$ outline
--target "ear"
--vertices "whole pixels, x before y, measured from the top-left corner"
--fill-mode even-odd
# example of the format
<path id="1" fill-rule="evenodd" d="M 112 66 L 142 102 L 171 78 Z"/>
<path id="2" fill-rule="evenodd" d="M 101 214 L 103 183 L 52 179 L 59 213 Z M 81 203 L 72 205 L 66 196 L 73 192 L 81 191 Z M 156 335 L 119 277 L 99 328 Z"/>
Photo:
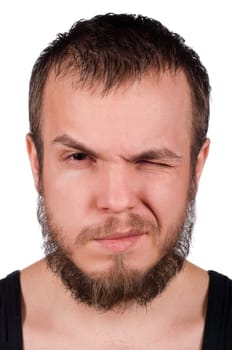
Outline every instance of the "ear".
<path id="1" fill-rule="evenodd" d="M 36 148 L 33 140 L 30 134 L 28 133 L 26 136 L 26 142 L 27 150 L 31 166 L 33 176 L 34 180 L 35 187 L 37 191 L 38 192 L 39 192 L 39 188 L 40 172 L 38 156 Z"/>
<path id="2" fill-rule="evenodd" d="M 210 140 L 207 138 L 201 148 L 197 158 L 195 173 L 196 175 L 196 184 L 198 188 L 199 181 L 205 164 L 209 151 L 210 144 Z"/>

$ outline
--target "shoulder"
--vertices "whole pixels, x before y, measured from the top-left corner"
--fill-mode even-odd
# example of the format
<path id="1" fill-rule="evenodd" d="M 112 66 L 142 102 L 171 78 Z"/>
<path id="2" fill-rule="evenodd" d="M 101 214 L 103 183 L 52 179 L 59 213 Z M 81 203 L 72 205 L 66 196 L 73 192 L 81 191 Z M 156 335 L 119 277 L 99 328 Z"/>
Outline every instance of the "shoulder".
<path id="1" fill-rule="evenodd" d="M 208 301 L 206 319 L 205 325 L 204 350 L 213 349 L 226 349 L 232 348 L 232 336 L 231 338 L 232 330 L 232 280 L 225 276 L 217 272 L 213 271 L 209 271 L 210 283 L 209 282 Z"/>
<path id="2" fill-rule="evenodd" d="M 16 294 L 17 296 L 20 295 L 20 288 L 19 275 L 19 271 L 16 271 L 10 274 L 6 277 L 0 280 L 0 306 L 1 308 L 5 306 L 4 303 L 5 301 L 7 304 L 8 299 L 15 299 Z M 13 302 L 13 300 L 10 301 Z"/>
<path id="3" fill-rule="evenodd" d="M 232 280 L 230 279 L 226 276 L 217 272 L 213 271 L 209 271 L 209 275 L 210 279 L 209 288 L 208 303 L 209 305 L 212 300 L 220 308 L 227 304 L 232 302 Z"/>
<path id="4" fill-rule="evenodd" d="M 19 278 L 20 273 L 17 269 L 17 271 L 15 271 L 11 273 L 4 278 L 0 279 L 0 291 L 2 292 L 7 284 L 8 284 L 8 280 L 9 281 L 15 280 L 15 282 L 20 279 Z"/>
<path id="5" fill-rule="evenodd" d="M 212 279 L 212 282 L 219 282 L 219 283 L 223 281 L 227 281 L 226 284 L 227 282 L 232 283 L 232 280 L 228 277 L 218 272 L 211 270 L 208 271 L 210 278 L 211 281 Z"/>
<path id="6" fill-rule="evenodd" d="M 14 345 L 14 342 L 21 338 L 20 332 L 21 316 L 21 304 L 20 300 L 21 298 L 19 278 L 19 271 L 15 271 L 6 277 L 0 280 L 0 349 L 7 349 L 10 344 Z"/>

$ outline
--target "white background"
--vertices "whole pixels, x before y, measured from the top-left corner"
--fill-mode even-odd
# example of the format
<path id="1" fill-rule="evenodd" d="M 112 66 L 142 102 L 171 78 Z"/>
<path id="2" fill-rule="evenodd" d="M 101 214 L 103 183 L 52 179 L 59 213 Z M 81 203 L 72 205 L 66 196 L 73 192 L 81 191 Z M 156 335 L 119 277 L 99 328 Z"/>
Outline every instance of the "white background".
<path id="1" fill-rule="evenodd" d="M 231 161 L 232 141 L 231 137 L 232 129 L 232 110 L 231 106 L 232 94 L 231 86 L 232 78 L 232 31 L 230 1 L 180 1 L 176 0 L 142 1 L 102 1 L 41 0 L 1 1 L 0 8 L 0 153 L 0 263 L 0 278 L 16 269 L 20 269 L 42 257 L 40 229 L 36 219 L 36 197 L 25 147 L 25 135 L 28 130 L 28 116 L 27 105 L 28 83 L 33 63 L 41 51 L 55 36 L 59 32 L 66 31 L 78 19 L 108 12 L 124 12 L 142 14 L 158 19 L 170 29 L 182 35 L 188 44 L 198 52 L 210 75 L 212 88 L 211 119 L 209 134 L 212 141 L 210 155 L 203 175 L 197 200 L 197 222 L 194 232 L 193 245 L 190 260 L 206 269 L 215 269 L 232 277 L 231 221 L 232 213 L 231 199 L 232 195 L 232 172 Z"/>

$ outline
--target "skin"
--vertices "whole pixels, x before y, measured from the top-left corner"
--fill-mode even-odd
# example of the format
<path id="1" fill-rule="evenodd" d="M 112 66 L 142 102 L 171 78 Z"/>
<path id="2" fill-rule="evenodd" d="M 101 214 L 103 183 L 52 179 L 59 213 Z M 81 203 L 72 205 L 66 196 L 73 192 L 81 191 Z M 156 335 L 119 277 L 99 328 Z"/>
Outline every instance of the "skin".
<path id="1" fill-rule="evenodd" d="M 113 256 L 120 251 L 124 253 L 125 268 L 144 271 L 161 258 L 167 243 L 170 239 L 170 229 L 182 219 L 186 208 L 191 180 L 190 152 L 192 107 L 189 88 L 184 74 L 167 72 L 157 78 L 154 74 L 148 74 L 139 81 L 127 82 L 102 97 L 101 93 L 102 87 L 98 85 L 94 90 L 80 89 L 73 89 L 70 77 L 55 78 L 52 73 L 45 87 L 42 115 L 42 133 L 44 149 L 43 170 L 41 182 L 46 205 L 54 223 L 60 230 L 60 240 L 74 263 L 88 274 L 106 273 L 113 263 Z M 175 277 L 161 296 L 153 301 L 147 309 L 131 304 L 121 313 L 111 311 L 100 314 L 93 309 L 75 302 L 65 290 L 59 279 L 46 268 L 43 260 L 22 271 L 21 280 L 23 297 L 24 337 L 24 349 L 73 349 L 77 346 L 82 349 L 158 349 L 201 349 L 207 298 L 208 273 L 186 262 L 181 272 Z M 85 226 L 104 223 L 108 217 L 113 216 L 120 220 L 120 233 L 130 232 L 130 227 L 124 226 L 129 214 L 137 214 L 155 224 L 160 230 L 155 239 L 148 235 L 142 235 L 128 248 L 121 239 L 108 248 L 92 239 L 82 246 L 76 246 L 77 235 Z M 36 188 L 39 189 L 39 166 L 36 150 L 30 136 L 27 136 L 27 146 Z M 197 186 L 208 152 L 210 140 L 206 140 L 199 153 L 195 170 Z M 83 157 L 83 145 L 93 153 Z M 76 153 L 82 153 L 81 160 L 77 158 Z"/>

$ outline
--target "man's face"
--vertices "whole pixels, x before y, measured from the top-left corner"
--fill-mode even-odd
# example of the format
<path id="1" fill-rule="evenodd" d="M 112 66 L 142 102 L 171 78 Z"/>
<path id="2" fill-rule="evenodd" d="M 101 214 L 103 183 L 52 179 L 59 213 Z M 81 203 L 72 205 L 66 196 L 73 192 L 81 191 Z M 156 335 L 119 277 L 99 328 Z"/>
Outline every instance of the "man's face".
<path id="1" fill-rule="evenodd" d="M 143 273 L 159 262 L 177 239 L 183 226 L 191 187 L 191 172 L 190 155 L 192 110 L 190 92 L 185 76 L 181 72 L 174 74 L 168 72 L 158 77 L 154 74 L 132 82 L 128 82 L 103 96 L 101 86 L 91 90 L 74 88 L 70 77 L 50 77 L 44 92 L 42 113 L 43 171 L 41 181 L 49 227 L 68 258 L 80 269 L 89 276 L 107 275 L 108 271 L 112 271 L 118 262 L 126 272 L 135 271 Z"/>

